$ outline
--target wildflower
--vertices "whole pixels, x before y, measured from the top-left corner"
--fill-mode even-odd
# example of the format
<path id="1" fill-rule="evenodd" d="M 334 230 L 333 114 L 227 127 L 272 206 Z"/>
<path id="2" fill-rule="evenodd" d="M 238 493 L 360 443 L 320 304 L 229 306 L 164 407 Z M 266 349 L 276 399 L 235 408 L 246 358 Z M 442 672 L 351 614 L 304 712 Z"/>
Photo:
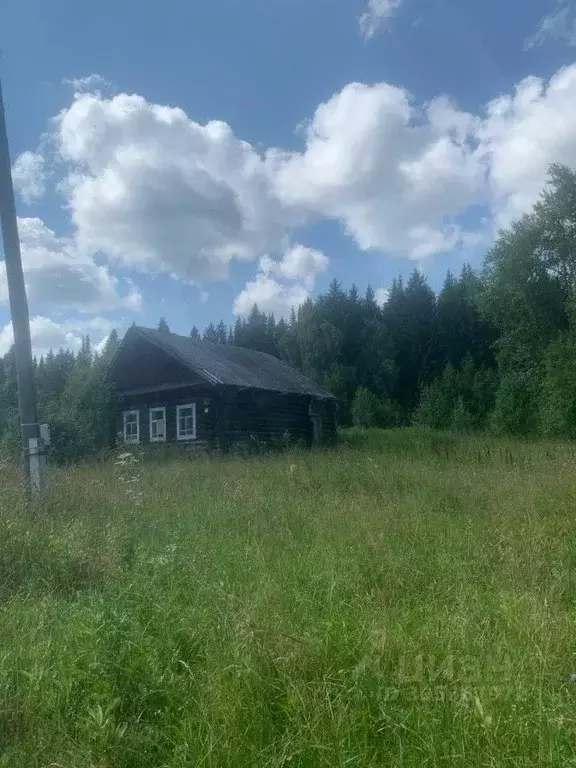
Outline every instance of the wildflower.
<path id="1" fill-rule="evenodd" d="M 137 463 L 140 460 L 135 457 L 129 452 L 120 454 L 117 458 L 119 459 L 114 464 L 122 466 L 129 464 Z"/>
<path id="2" fill-rule="evenodd" d="M 129 500 L 136 505 L 140 505 L 143 500 L 143 494 L 138 485 L 142 473 L 138 473 L 131 476 L 132 477 L 118 476 L 118 480 L 124 484 L 124 491 Z M 115 465 L 124 466 L 131 465 L 138 462 L 138 459 L 134 457 L 132 453 L 126 452 L 119 455 Z"/>

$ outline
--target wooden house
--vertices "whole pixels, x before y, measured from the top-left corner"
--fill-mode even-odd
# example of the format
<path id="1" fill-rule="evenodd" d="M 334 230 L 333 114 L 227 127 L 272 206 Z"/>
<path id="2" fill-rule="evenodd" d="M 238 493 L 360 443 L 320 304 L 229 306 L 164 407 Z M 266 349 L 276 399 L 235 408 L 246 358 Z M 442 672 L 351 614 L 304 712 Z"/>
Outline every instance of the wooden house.
<path id="1" fill-rule="evenodd" d="M 132 326 L 127 332 L 111 365 L 111 375 L 117 395 L 117 432 L 126 443 L 178 443 L 182 445 L 213 446 L 226 451 L 231 444 L 253 440 L 271 442 L 286 439 L 305 444 L 332 442 L 336 433 L 336 400 L 332 394 L 287 364 L 267 354 L 226 344 L 211 344 L 171 333 Z"/>

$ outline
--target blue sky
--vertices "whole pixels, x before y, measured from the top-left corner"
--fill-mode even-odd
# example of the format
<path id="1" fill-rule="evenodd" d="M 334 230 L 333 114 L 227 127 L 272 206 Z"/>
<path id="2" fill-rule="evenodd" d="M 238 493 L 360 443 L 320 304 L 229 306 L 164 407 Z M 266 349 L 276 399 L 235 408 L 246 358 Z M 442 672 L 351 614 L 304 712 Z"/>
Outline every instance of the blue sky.
<path id="1" fill-rule="evenodd" d="M 326 287 L 332 277 L 364 289 L 369 282 L 383 292 L 394 276 L 419 266 L 438 289 L 448 268 L 457 272 L 466 260 L 478 266 L 497 229 L 530 207 L 544 182 L 548 163 L 560 160 L 576 166 L 576 5 L 555 0 L 486 0 L 225 0 L 128 4 L 103 0 L 79 10 L 77 3 L 21 0 L 0 11 L 3 56 L 1 67 L 35 347 L 37 352 L 62 344 L 75 348 L 83 331 L 99 342 L 112 326 L 155 325 L 162 314 L 178 333 L 244 313 L 253 301 L 278 315 Z M 5 281 L 0 271 L 0 353 L 11 343 Z"/>

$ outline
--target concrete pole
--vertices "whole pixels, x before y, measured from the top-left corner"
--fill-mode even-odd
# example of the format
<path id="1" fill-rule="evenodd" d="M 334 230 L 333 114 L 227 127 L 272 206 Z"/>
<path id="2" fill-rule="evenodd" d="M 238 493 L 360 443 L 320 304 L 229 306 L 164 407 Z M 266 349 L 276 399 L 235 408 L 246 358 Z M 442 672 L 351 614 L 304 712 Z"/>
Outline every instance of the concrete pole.
<path id="1" fill-rule="evenodd" d="M 0 81 L 0 217 L 14 341 L 24 469 L 28 488 L 35 496 L 42 491 L 44 484 L 44 470 L 45 452 L 38 421 L 35 383 L 31 345 L 29 318 L 29 312 L 22 265 L 7 133 L 1 85 Z"/>

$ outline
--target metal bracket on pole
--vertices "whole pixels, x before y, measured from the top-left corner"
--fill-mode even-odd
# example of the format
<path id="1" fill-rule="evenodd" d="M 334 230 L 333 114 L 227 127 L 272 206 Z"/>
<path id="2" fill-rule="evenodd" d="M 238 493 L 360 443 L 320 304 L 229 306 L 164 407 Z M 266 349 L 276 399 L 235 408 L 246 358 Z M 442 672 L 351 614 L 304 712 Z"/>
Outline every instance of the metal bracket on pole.
<path id="1" fill-rule="evenodd" d="M 33 497 L 37 497 L 41 492 L 44 486 L 45 458 L 45 450 L 42 438 L 28 438 L 28 461 L 30 476 L 30 489 Z"/>

